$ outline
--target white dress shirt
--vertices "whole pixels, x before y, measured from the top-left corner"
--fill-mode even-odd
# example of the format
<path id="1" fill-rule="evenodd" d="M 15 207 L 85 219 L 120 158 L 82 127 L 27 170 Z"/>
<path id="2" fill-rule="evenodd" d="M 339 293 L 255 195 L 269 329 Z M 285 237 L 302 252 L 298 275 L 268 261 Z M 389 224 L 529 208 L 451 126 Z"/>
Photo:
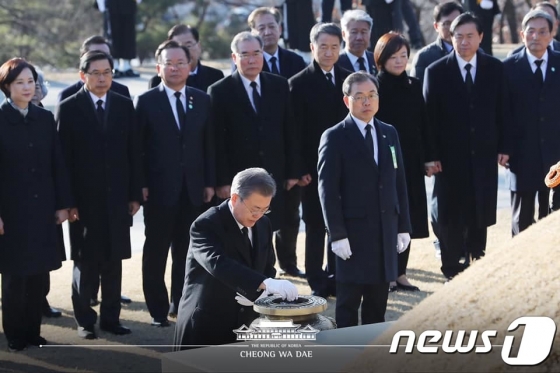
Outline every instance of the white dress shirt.
<path id="1" fill-rule="evenodd" d="M 270 71 L 272 71 L 272 64 L 270 60 L 273 57 L 277 58 L 275 62 L 278 72 L 280 72 L 279 57 L 279 52 L 278 54 L 279 49 L 277 48 L 276 52 L 272 55 L 268 54 L 267 52 L 263 51 L 263 55 L 267 64 L 268 64 L 269 70 Z"/>
<path id="2" fill-rule="evenodd" d="M 548 56 L 548 50 L 545 50 L 545 52 L 540 60 L 542 60 L 543 61 L 541 64 L 540 68 L 542 72 L 544 82 L 546 75 Z M 527 58 L 531 68 L 534 74 L 538 66 L 534 62 L 539 59 L 530 53 L 528 49 L 526 49 Z"/>
<path id="3" fill-rule="evenodd" d="M 321 69 L 325 75 L 325 79 L 326 78 L 326 74 L 329 73 L 332 75 L 332 84 L 335 85 L 336 85 L 335 74 L 334 67 L 329 71 L 328 71 Z"/>
<path id="4" fill-rule="evenodd" d="M 228 202 L 228 206 L 232 215 L 240 230 L 246 228 L 235 219 L 235 215 L 233 213 L 233 208 L 231 200 L 231 198 Z M 247 227 L 248 231 L 248 236 L 252 246 L 253 244 L 253 234 L 252 229 L 251 227 Z"/>
<path id="5" fill-rule="evenodd" d="M 241 74 L 238 74 L 241 78 L 249 99 L 253 108 L 257 111 L 256 107 L 253 101 L 253 89 L 251 86 L 251 81 L 245 77 Z M 255 81 L 257 84 L 256 88 L 258 93 L 262 97 L 261 91 L 260 76 L 261 75 L 257 75 Z"/>
<path id="6" fill-rule="evenodd" d="M 365 141 L 366 131 L 366 126 L 369 124 L 372 126 L 371 132 L 373 141 L 374 155 L 374 159 L 377 165 L 378 163 L 378 141 L 376 133 L 376 131 L 374 123 L 374 119 L 372 118 L 370 122 L 368 123 L 364 122 L 361 120 L 351 115 L 354 121 L 357 125 Z"/>
<path id="7" fill-rule="evenodd" d="M 359 64 L 358 59 L 360 56 L 357 56 L 346 50 L 346 54 L 348 57 L 352 66 L 353 66 L 355 72 L 356 72 L 360 71 L 360 67 Z M 365 58 L 364 59 L 364 64 L 366 68 L 366 72 L 370 73 L 370 69 L 371 63 L 368 59 L 365 50 L 363 54 L 361 57 Z"/>
<path id="8" fill-rule="evenodd" d="M 465 68 L 466 65 L 470 63 L 471 67 L 470 71 L 472 78 L 474 84 L 475 81 L 476 74 L 477 68 L 477 54 L 475 53 L 473 57 L 472 57 L 470 61 L 467 61 L 461 58 L 458 53 L 455 53 L 462 76 L 464 82 L 465 80 L 466 82 L 466 77 L 467 71 Z"/>
<path id="9" fill-rule="evenodd" d="M 181 127 L 177 111 L 175 93 L 176 91 L 168 87 L 162 82 L 168 98 L 177 126 L 180 131 Z M 185 113 L 188 109 L 187 110 L 186 100 L 186 86 L 185 86 L 180 90 L 181 94 L 180 99 L 184 109 L 185 109 Z"/>
<path id="10" fill-rule="evenodd" d="M 94 107 L 97 111 L 97 101 L 101 100 L 103 101 L 102 106 L 105 111 L 106 107 L 107 94 L 105 94 L 101 97 L 99 97 L 92 93 L 91 91 L 87 90 L 93 102 L 94 106 Z"/>

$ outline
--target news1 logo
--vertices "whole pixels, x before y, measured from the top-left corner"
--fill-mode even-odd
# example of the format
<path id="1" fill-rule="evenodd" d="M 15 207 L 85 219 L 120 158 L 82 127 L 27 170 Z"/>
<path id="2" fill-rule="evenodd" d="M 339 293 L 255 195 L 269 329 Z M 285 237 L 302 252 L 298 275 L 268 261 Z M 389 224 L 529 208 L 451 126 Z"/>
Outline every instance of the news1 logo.
<path id="1" fill-rule="evenodd" d="M 513 332 L 523 325 L 525 328 L 522 336 L 517 355 L 512 358 L 512 351 L 514 343 L 514 335 L 505 335 L 501 354 L 502 360 L 507 364 L 513 366 L 534 366 L 543 362 L 550 354 L 556 332 L 556 324 L 550 317 L 532 317 L 526 316 L 514 320 L 507 329 L 508 332 Z M 458 353 L 465 354 L 473 351 L 477 354 L 485 354 L 491 352 L 494 346 L 490 340 L 498 335 L 498 330 L 485 330 L 481 334 L 482 345 L 475 345 L 479 332 L 475 330 L 471 331 L 468 340 L 464 344 L 465 330 L 458 330 L 454 346 L 452 343 L 454 331 L 446 330 L 441 347 L 442 351 L 449 354 Z M 442 338 L 442 332 L 435 330 L 428 330 L 419 335 L 415 350 L 422 354 L 433 354 L 438 353 L 439 345 L 428 345 L 438 343 Z M 405 349 L 406 354 L 412 354 L 416 335 L 412 330 L 401 330 L 394 335 L 389 352 L 393 355 L 397 353 L 401 338 L 408 338 Z"/>

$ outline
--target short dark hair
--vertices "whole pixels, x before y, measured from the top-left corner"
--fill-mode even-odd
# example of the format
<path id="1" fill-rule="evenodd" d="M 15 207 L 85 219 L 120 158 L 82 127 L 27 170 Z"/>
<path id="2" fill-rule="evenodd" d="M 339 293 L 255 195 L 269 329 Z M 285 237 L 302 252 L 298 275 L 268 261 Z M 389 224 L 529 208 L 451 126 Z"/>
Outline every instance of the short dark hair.
<path id="1" fill-rule="evenodd" d="M 167 40 L 158 46 L 157 51 L 156 49 L 155 55 L 156 63 L 160 63 L 160 57 L 163 51 L 167 49 L 181 49 L 184 51 L 187 58 L 187 62 L 191 63 L 191 58 L 190 53 L 188 48 L 182 45 L 176 41 L 174 40 Z"/>
<path id="2" fill-rule="evenodd" d="M 363 71 L 359 71 L 351 74 L 344 80 L 342 89 L 345 96 L 351 96 L 352 85 L 365 82 L 369 80 L 369 81 L 373 82 L 377 89 L 379 89 L 379 83 L 376 77 L 368 72 Z"/>
<path id="3" fill-rule="evenodd" d="M 10 92 L 8 86 L 15 81 L 24 69 L 29 68 L 33 76 L 34 81 L 36 82 L 38 78 L 37 72 L 33 65 L 32 65 L 22 58 L 16 57 L 18 58 L 13 58 L 5 62 L 0 68 L 0 88 L 6 97 L 9 98 L 10 96 Z"/>
<path id="4" fill-rule="evenodd" d="M 441 18 L 449 15 L 455 11 L 458 11 L 461 15 L 464 11 L 463 7 L 455 1 L 446 1 L 448 2 L 441 3 L 435 6 L 433 14 L 434 22 L 440 22 Z"/>
<path id="5" fill-rule="evenodd" d="M 87 73 L 92 62 L 102 60 L 108 60 L 111 70 L 113 69 L 114 65 L 112 57 L 106 53 L 101 51 L 89 51 L 82 55 L 80 59 L 80 64 L 79 68 L 81 72 Z"/>
<path id="6" fill-rule="evenodd" d="M 336 24 L 332 23 L 318 23 L 313 26 L 310 32 L 310 42 L 315 45 L 320 35 L 324 33 L 330 35 L 335 36 L 339 38 L 340 44 L 343 41 L 342 36 L 342 32 L 340 28 Z"/>
<path id="7" fill-rule="evenodd" d="M 479 35 L 482 34 L 483 30 L 482 29 L 482 25 L 479 18 L 474 15 L 473 13 L 469 12 L 465 12 L 458 16 L 452 23 L 450 27 L 450 32 L 452 36 L 457 28 L 457 27 L 462 26 L 462 25 L 471 23 L 475 24 L 477 31 Z"/>
<path id="8" fill-rule="evenodd" d="M 529 22 L 532 20 L 541 18 L 546 20 L 549 27 L 549 31 L 552 31 L 553 25 L 553 20 L 551 16 L 546 11 L 537 9 L 536 10 L 532 10 L 527 13 L 524 17 L 522 21 L 522 29 L 524 32 Z"/>
<path id="9" fill-rule="evenodd" d="M 170 29 L 167 34 L 167 40 L 171 40 L 176 36 L 190 33 L 196 41 L 197 42 L 199 42 L 199 33 L 197 29 L 196 28 L 189 25 L 181 24 L 177 24 Z"/>
<path id="10" fill-rule="evenodd" d="M 86 39 L 82 44 L 80 48 L 80 57 L 90 50 L 90 46 L 94 44 L 106 44 L 109 48 L 110 52 L 111 50 L 111 45 L 107 39 L 102 36 L 98 35 L 94 35 Z"/>
<path id="11" fill-rule="evenodd" d="M 384 70 L 384 66 L 387 61 L 392 55 L 400 50 L 405 45 L 407 52 L 407 56 L 410 57 L 410 45 L 406 38 L 402 35 L 396 32 L 392 31 L 381 36 L 377 42 L 374 51 L 374 57 L 375 63 L 379 71 Z"/>
<path id="12" fill-rule="evenodd" d="M 254 193 L 257 193 L 265 197 L 273 197 L 276 193 L 276 184 L 272 176 L 263 168 L 248 168 L 236 174 L 233 179 L 231 186 L 231 194 L 238 194 L 241 199 L 246 199 Z"/>
<path id="13" fill-rule="evenodd" d="M 554 14 L 555 19 L 558 19 L 558 11 L 556 7 L 551 3 L 548 1 L 541 1 L 537 3 L 531 8 L 531 10 L 535 10 L 541 8 L 548 8 L 552 10 Z"/>

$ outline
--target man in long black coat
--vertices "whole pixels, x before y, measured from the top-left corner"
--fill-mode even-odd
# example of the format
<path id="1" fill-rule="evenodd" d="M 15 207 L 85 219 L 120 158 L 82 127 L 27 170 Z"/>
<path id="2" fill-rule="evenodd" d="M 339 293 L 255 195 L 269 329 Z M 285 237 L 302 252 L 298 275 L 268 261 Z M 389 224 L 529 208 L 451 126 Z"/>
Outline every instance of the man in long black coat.
<path id="1" fill-rule="evenodd" d="M 438 224 L 440 228 L 439 240 L 445 243 L 441 253 L 443 274 L 450 280 L 465 268 L 460 262 L 465 247 L 473 259 L 480 259 L 485 253 L 487 227 L 496 223 L 497 188 L 498 176 L 497 164 L 506 165 L 510 152 L 505 116 L 504 79 L 502 62 L 477 50 L 482 38 L 480 21 L 470 13 L 464 13 L 455 19 L 451 25 L 451 30 L 455 52 L 430 65 L 425 73 L 424 90 L 429 122 L 436 137 L 435 158 L 440 160 L 439 173 L 435 174 L 434 194 L 437 204 Z M 454 88 L 450 95 L 450 87 Z"/>
<path id="2" fill-rule="evenodd" d="M 273 74 L 262 72 L 263 58 L 263 43 L 261 38 L 248 32 L 243 32 L 235 36 L 232 42 L 232 56 L 237 66 L 237 71 L 209 87 L 208 93 L 210 94 L 214 116 L 216 138 L 217 196 L 224 199 L 229 197 L 231 180 L 236 173 L 249 167 L 262 167 L 272 174 L 277 184 L 289 190 L 297 183 L 300 176 L 301 157 L 298 137 L 291 107 L 288 83 L 286 79 Z M 283 193 L 278 193 L 272 204 L 270 217 L 273 229 L 278 230 L 282 223 L 284 206 Z"/>
<path id="3" fill-rule="evenodd" d="M 61 103 L 57 114 L 61 143 L 69 170 L 71 183 L 76 203 L 70 214 L 70 237 L 72 258 L 74 262 L 72 300 L 79 336 L 88 339 L 96 338 L 94 327 L 98 315 L 90 306 L 92 290 L 100 277 L 103 297 L 100 312 L 100 329 L 117 335 L 130 333 L 130 329 L 121 325 L 119 320 L 122 267 L 122 260 L 131 257 L 130 229 L 133 215 L 138 211 L 142 197 L 142 178 L 140 144 L 132 101 L 109 90 L 113 66 L 111 57 L 103 52 L 93 51 L 82 56 L 80 64 L 80 75 L 84 83 L 84 88 Z"/>
<path id="4" fill-rule="evenodd" d="M 311 32 L 313 62 L 305 69 L 289 80 L 295 117 L 302 141 L 305 180 L 300 183 L 303 187 L 302 205 L 303 209 L 303 218 L 306 224 L 305 261 L 307 280 L 314 294 L 325 298 L 335 293 L 335 284 L 327 280 L 328 275 L 334 276 L 334 254 L 328 249 L 328 267 L 326 272 L 322 269 L 325 250 L 325 224 L 319 200 L 317 178 L 318 147 L 321 136 L 324 131 L 345 118 L 349 111 L 344 104 L 343 99 L 342 87 L 344 80 L 351 73 L 336 65 L 342 40 L 341 30 L 333 23 L 315 25 Z"/>

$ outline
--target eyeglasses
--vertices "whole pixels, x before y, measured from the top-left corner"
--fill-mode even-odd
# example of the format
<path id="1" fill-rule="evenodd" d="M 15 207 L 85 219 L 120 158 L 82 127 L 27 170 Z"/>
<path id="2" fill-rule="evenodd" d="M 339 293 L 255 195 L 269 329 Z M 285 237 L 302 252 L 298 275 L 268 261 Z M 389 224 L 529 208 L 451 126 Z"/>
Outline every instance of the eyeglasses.
<path id="1" fill-rule="evenodd" d="M 243 199 L 240 198 L 241 201 L 247 209 L 252 215 L 253 217 L 257 217 L 268 214 L 272 211 L 268 208 L 262 209 L 256 209 L 252 210 L 247 206 L 243 200 Z"/>
<path id="2" fill-rule="evenodd" d="M 377 93 L 370 93 L 369 95 L 365 95 L 347 96 L 354 101 L 359 101 L 363 103 L 364 103 L 368 100 L 371 101 L 376 100 L 379 98 L 379 94 Z"/>
<path id="3" fill-rule="evenodd" d="M 103 72 L 96 71 L 90 72 L 86 72 L 87 75 L 92 76 L 97 79 L 101 77 L 102 75 L 105 79 L 106 78 L 113 76 L 113 71 L 109 70 L 107 70 Z"/>
<path id="4" fill-rule="evenodd" d="M 240 59 L 244 60 L 252 58 L 257 58 L 255 59 L 262 58 L 262 53 L 260 50 L 259 52 L 247 53 L 236 53 L 239 57 Z"/>
<path id="5" fill-rule="evenodd" d="M 172 67 L 176 69 L 181 69 L 186 68 L 190 65 L 188 63 L 184 62 L 175 63 L 175 64 L 168 62 L 164 63 L 159 63 L 159 65 L 163 66 L 166 68 L 170 68 Z"/>

